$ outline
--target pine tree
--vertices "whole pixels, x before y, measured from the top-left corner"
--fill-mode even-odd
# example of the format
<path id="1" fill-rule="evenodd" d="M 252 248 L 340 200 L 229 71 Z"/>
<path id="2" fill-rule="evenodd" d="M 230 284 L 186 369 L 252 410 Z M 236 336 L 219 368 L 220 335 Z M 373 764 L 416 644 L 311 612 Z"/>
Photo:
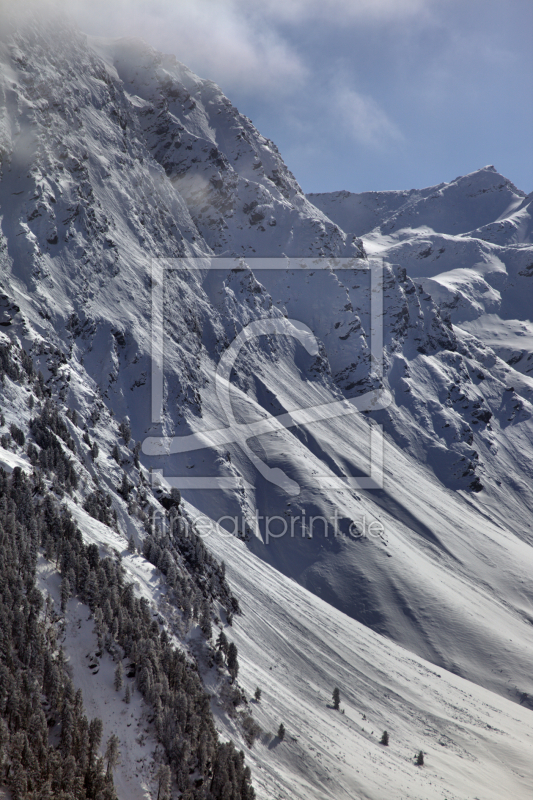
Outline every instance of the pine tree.
<path id="1" fill-rule="evenodd" d="M 335 710 L 339 710 L 340 702 L 340 692 L 338 688 L 334 688 L 332 696 L 333 702 L 333 706 Z"/>
<path id="2" fill-rule="evenodd" d="M 170 796 L 171 780 L 171 773 L 169 765 L 161 765 L 158 770 L 157 774 L 158 784 L 158 789 L 157 800 L 169 800 Z"/>
<path id="3" fill-rule="evenodd" d="M 25 436 L 23 431 L 13 422 L 10 426 L 10 432 L 13 439 L 20 447 L 23 447 L 25 443 Z"/>
<path id="4" fill-rule="evenodd" d="M 200 621 L 200 627 L 206 639 L 210 639 L 212 635 L 212 627 L 211 623 L 210 606 L 206 600 L 202 605 L 202 609 Z"/>
<path id="5" fill-rule="evenodd" d="M 14 800 L 18 793 L 20 800 L 72 800 L 116 800 L 112 777 L 118 758 L 118 738 L 108 740 L 104 759 L 100 755 L 103 728 L 101 720 L 86 720 L 81 692 L 75 692 L 66 670 L 66 660 L 57 643 L 52 600 L 45 603 L 35 586 L 35 567 L 40 545 L 45 556 L 53 561 L 62 578 L 62 605 L 67 606 L 68 595 L 76 594 L 91 604 L 100 648 L 128 659 L 115 667 L 119 677 L 124 664 L 129 662 L 145 700 L 154 707 L 154 726 L 167 763 L 184 798 L 204 794 L 222 800 L 230 788 L 233 800 L 252 800 L 254 794 L 242 752 L 238 754 L 233 745 L 220 743 L 211 715 L 209 699 L 198 676 L 154 620 L 147 600 L 136 598 L 132 583 L 128 585 L 118 559 L 101 556 L 97 544 L 87 545 L 69 512 L 48 493 L 42 477 L 27 477 L 18 467 L 10 477 L 0 469 L 0 531 L 2 538 L 0 565 L 0 667 L 0 783 L 12 784 Z M 148 532 L 150 556 L 168 577 L 174 564 L 176 574 L 172 582 L 181 605 L 188 594 L 200 616 L 210 616 L 218 599 L 225 609 L 238 613 L 238 604 L 220 578 L 220 567 L 203 546 L 198 550 L 194 528 L 185 534 L 186 526 L 177 526 L 177 536 L 169 538 L 160 530 Z M 97 486 L 86 498 L 92 515 L 112 521 L 111 497 Z M 61 451 L 37 442 L 52 481 L 57 481 Z M 59 415 L 50 404 L 41 429 L 65 441 Z M 47 716 L 62 726 L 56 742 L 48 742 Z M 237 648 L 233 644 L 231 662 L 234 676 L 238 668 Z M 224 635 L 217 653 L 222 660 L 229 645 Z M 123 677 L 125 702 L 131 698 L 131 683 Z M 197 792 L 194 785 L 198 773 L 205 782 L 204 791 Z M 166 800 L 165 780 L 161 781 L 159 800 Z M 46 717 L 40 708 L 39 696 L 46 698 Z M 233 694 L 241 703 L 244 698 L 241 691 L 234 687 Z M 62 466 L 66 482 L 70 477 L 64 458 Z M 41 624 L 46 630 L 46 636 L 38 636 Z M 11 637 L 11 650 L 5 648 Z"/>
<path id="6" fill-rule="evenodd" d="M 217 648 L 222 651 L 227 655 L 228 649 L 228 641 L 224 631 L 220 631 L 220 633 L 217 639 L 216 644 Z"/>
<path id="7" fill-rule="evenodd" d="M 128 499 L 132 486 L 129 481 L 125 472 L 123 472 L 121 485 L 118 491 L 126 501 Z"/>
<path id="8" fill-rule="evenodd" d="M 120 755 L 119 748 L 119 740 L 116 734 L 112 734 L 107 741 L 105 759 L 107 762 L 107 777 L 112 778 L 112 771 L 118 764 Z"/>
<path id="9" fill-rule="evenodd" d="M 124 421 L 120 423 L 119 428 L 120 433 L 126 445 L 127 446 L 131 438 L 131 430 L 127 421 L 128 420 L 124 420 Z"/>
<path id="10" fill-rule="evenodd" d="M 385 730 L 382 735 L 380 742 L 382 744 L 386 746 L 388 746 L 389 742 L 389 736 L 387 731 Z"/>
<path id="11" fill-rule="evenodd" d="M 236 645 L 232 642 L 228 646 L 227 664 L 228 670 L 231 676 L 233 681 L 236 679 L 238 672 L 239 667 L 238 662 L 238 651 Z"/>
<path id="12" fill-rule="evenodd" d="M 283 741 L 285 736 L 285 728 L 282 722 L 281 724 L 280 722 L 280 726 L 279 726 L 277 735 L 280 741 Z"/>
<path id="13" fill-rule="evenodd" d="M 418 766 L 423 766 L 424 764 L 424 756 L 423 751 L 419 750 L 418 755 L 416 757 L 416 762 Z"/>
<path id="14" fill-rule="evenodd" d="M 98 718 L 94 718 L 89 725 L 89 760 L 91 763 L 94 759 L 101 742 L 103 730 L 103 725 L 102 720 Z"/>
<path id="15" fill-rule="evenodd" d="M 257 687 L 254 695 L 256 702 L 260 703 L 261 695 L 262 693 L 260 688 L 258 687 Z"/>
<path id="16" fill-rule="evenodd" d="M 117 692 L 122 688 L 124 683 L 123 678 L 123 668 L 122 663 L 120 660 L 115 670 L 114 675 L 114 687 Z"/>
<path id="17" fill-rule="evenodd" d="M 65 613 L 66 606 L 69 599 L 71 595 L 71 586 L 69 581 L 66 577 L 62 579 L 61 586 L 61 611 Z"/>
<path id="18" fill-rule="evenodd" d="M 141 468 L 140 467 L 140 465 L 139 456 L 141 451 L 142 445 L 140 441 L 135 444 L 133 452 L 134 454 L 134 464 L 137 469 Z"/>

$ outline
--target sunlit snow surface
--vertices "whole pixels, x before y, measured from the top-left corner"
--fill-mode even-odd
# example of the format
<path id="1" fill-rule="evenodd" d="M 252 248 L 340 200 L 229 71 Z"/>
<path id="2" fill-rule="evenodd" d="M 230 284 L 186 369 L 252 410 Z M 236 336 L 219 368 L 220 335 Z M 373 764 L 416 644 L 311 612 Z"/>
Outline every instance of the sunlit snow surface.
<path id="1" fill-rule="evenodd" d="M 230 737 L 245 750 L 259 800 L 288 800 L 401 797 L 405 800 L 467 800 L 471 798 L 528 800 L 531 795 L 533 744 L 531 711 L 422 660 L 344 615 L 252 555 L 241 542 L 220 532 L 205 539 L 210 550 L 226 564 L 231 586 L 238 595 L 243 612 L 225 632 L 239 647 L 239 680 L 249 699 L 249 707 L 264 733 L 249 751 L 235 726 L 214 704 L 213 708 L 222 739 Z M 81 686 L 89 715 L 104 718 L 104 739 L 114 732 L 121 740 L 121 762 L 114 777 L 120 799 L 146 798 L 155 787 L 151 757 L 156 746 L 138 692 L 127 707 L 113 689 L 114 664 L 107 655 L 95 660 L 96 641 L 88 607 L 70 600 L 66 618 L 65 648 L 76 686 Z M 158 571 L 140 556 L 127 554 L 124 538 L 70 504 L 87 543 L 99 543 L 102 555 L 120 551 L 127 579 L 133 580 L 137 593 L 153 602 L 154 613 L 164 591 Z M 341 712 L 333 711 L 331 696 L 334 687 L 341 689 Z M 387 748 L 379 743 L 383 730 L 389 731 L 390 743 Z M 287 727 L 283 743 L 275 735 L 281 722 Z M 426 765 L 417 768 L 414 757 L 422 749 Z M 260 703 L 251 700 L 257 686 L 263 691 Z M 46 588 L 57 594 L 54 579 L 49 577 Z M 50 573 L 50 567 L 40 566 L 41 581 Z M 205 679 L 214 688 L 211 672 Z"/>
<path id="2" fill-rule="evenodd" d="M 256 559 L 235 539 L 213 537 L 208 544 L 218 557 L 227 560 L 229 575 L 245 612 L 230 632 L 239 647 L 240 679 L 251 696 L 258 685 L 264 692 L 253 713 L 264 729 L 275 734 L 281 721 L 288 731 L 283 743 L 257 744 L 249 755 L 260 796 L 265 798 L 383 798 L 464 800 L 476 797 L 496 800 L 531 797 L 533 742 L 530 712 L 416 657 L 360 625 Z M 342 714 L 331 709 L 331 696 L 334 687 L 340 688 Z M 414 767 L 414 754 L 423 749 L 426 761 L 423 768 Z M 384 729 L 391 735 L 389 748 L 378 744 Z"/>
<path id="3" fill-rule="evenodd" d="M 365 271 L 242 270 L 169 272 L 164 285 L 164 405 L 161 425 L 151 422 L 152 260 L 221 256 L 360 257 L 366 254 L 383 260 L 384 387 L 394 400 L 387 409 L 294 427 L 246 441 L 255 458 L 297 483 L 302 492 L 292 497 L 261 475 L 249 453 L 237 444 L 163 456 L 142 456 L 143 463 L 170 478 L 229 478 L 233 489 L 183 490 L 191 511 L 216 520 L 227 514 L 246 528 L 256 513 L 290 519 L 339 513 L 343 535 L 303 535 L 301 523 L 286 537 L 267 541 L 264 528 L 244 546 L 229 538 L 208 537 L 207 542 L 224 560 L 245 612 L 230 632 L 239 646 L 242 679 L 250 694 L 258 684 L 265 694 L 254 712 L 264 729 L 274 734 L 282 720 L 288 730 L 285 743 L 257 744 L 249 756 L 262 797 L 354 797 L 528 798 L 531 794 L 530 699 L 533 695 L 533 527 L 533 415 L 531 199 L 490 166 L 442 185 L 410 191 L 304 196 L 276 149 L 231 104 L 219 88 L 136 40 L 88 41 L 60 21 L 48 27 L 36 21 L 28 35 L 2 31 L 2 178 L 0 338 L 21 341 L 61 404 L 77 410 L 101 453 L 93 464 L 78 428 L 71 427 L 86 488 L 94 475 L 111 495 L 124 536 L 141 531 L 117 493 L 123 470 L 111 457 L 119 421 L 128 416 L 135 441 L 203 433 L 229 424 L 214 387 L 219 359 L 242 329 L 257 320 L 293 318 L 311 327 L 319 343 L 316 357 L 286 336 L 263 336 L 241 350 L 230 378 L 232 410 L 239 424 L 360 395 L 381 387 L 370 357 L 369 277 Z M 73 607 L 65 642 L 93 713 L 101 713 L 111 692 L 108 666 L 89 678 L 83 660 L 91 638 L 81 609 Z M 354 491 L 341 480 L 369 473 L 370 420 L 385 433 L 383 489 Z M 7 422 L 29 427 L 28 393 L 5 380 L 1 405 Z M 158 575 L 138 557 L 123 557 L 137 588 L 158 603 L 165 597 Z M 126 542 L 81 512 L 82 495 L 72 509 L 87 539 L 123 551 Z M 382 523 L 384 536 L 349 536 L 349 524 L 364 518 Z M 136 790 L 121 782 L 121 798 L 142 797 L 151 775 L 142 772 Z M 30 468 L 21 451 L 0 451 L 0 464 Z M 326 708 L 335 684 L 341 691 L 344 716 Z M 424 769 L 415 768 L 411 759 L 420 748 L 428 753 Z M 385 727 L 392 737 L 388 750 L 377 743 Z M 124 731 L 136 764 L 142 753 Z M 238 736 L 236 729 L 219 718 L 226 735 Z"/>

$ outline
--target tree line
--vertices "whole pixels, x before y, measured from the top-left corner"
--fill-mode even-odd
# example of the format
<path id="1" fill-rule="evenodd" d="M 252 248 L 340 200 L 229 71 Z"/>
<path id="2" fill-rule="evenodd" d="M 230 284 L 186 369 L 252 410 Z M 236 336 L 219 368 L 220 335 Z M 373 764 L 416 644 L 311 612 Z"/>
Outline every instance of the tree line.
<path id="1" fill-rule="evenodd" d="M 100 556 L 98 546 L 84 543 L 82 534 L 65 505 L 60 505 L 63 489 L 72 494 L 79 486 L 76 463 L 68 454 L 77 450 L 66 423 L 41 375 L 35 375 L 31 358 L 18 346 L 0 345 L 0 381 L 28 382 L 42 405 L 31 421 L 26 451 L 35 471 L 30 477 L 17 467 L 10 476 L 0 468 L 0 783 L 9 787 L 14 800 L 115 800 L 112 776 L 119 744 L 114 736 L 107 742 L 104 759 L 98 755 L 102 736 L 101 720 L 87 720 L 80 691 L 76 691 L 65 668 L 65 657 L 56 640 L 56 612 L 36 587 L 36 566 L 39 553 L 55 565 L 61 576 L 61 609 L 65 611 L 70 597 L 77 597 L 91 608 L 99 646 L 106 649 L 117 663 L 115 689 L 126 681 L 125 700 L 134 688 L 154 707 L 154 730 L 164 750 L 166 763 L 161 765 L 159 800 L 166 798 L 172 776 L 184 800 L 251 800 L 255 795 L 243 752 L 219 741 L 208 698 L 195 662 L 171 644 L 168 635 L 153 616 L 147 600 L 136 597 L 132 584 L 127 582 L 120 559 Z M 181 612 L 197 615 L 205 637 L 211 638 L 211 620 L 215 599 L 225 607 L 228 620 L 240 609 L 226 582 L 223 565 L 217 563 L 181 512 L 174 508 L 177 523 L 172 536 L 148 523 L 143 547 L 145 556 L 163 572 Z M 110 496 L 99 485 L 84 498 L 85 510 L 107 524 L 117 524 Z M 77 425 L 71 410 L 66 415 Z"/>

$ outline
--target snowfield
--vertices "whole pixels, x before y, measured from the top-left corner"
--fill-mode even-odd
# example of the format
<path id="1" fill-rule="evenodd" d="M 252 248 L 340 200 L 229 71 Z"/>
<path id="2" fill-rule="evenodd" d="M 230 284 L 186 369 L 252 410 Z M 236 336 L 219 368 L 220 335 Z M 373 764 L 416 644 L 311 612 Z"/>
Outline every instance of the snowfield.
<path id="1" fill-rule="evenodd" d="M 215 703 L 214 712 L 222 738 L 231 738 L 244 748 L 260 800 L 289 800 L 400 797 L 404 800 L 460 800 L 513 798 L 527 800 L 531 794 L 533 747 L 530 710 L 424 661 L 346 616 L 252 555 L 243 543 L 221 532 L 206 537 L 205 542 L 216 557 L 225 561 L 231 585 L 237 593 L 243 612 L 225 632 L 239 649 L 239 681 L 249 699 L 249 708 L 263 732 L 250 751 L 235 725 Z M 150 760 L 157 746 L 146 718 L 150 715 L 136 691 L 127 707 L 112 688 L 115 665 L 107 653 L 99 657 L 89 609 L 78 601 L 70 600 L 66 616 L 64 645 L 76 686 L 81 687 L 88 713 L 104 720 L 104 741 L 113 731 L 121 739 L 121 761 L 114 779 L 120 798 L 149 798 L 154 788 L 154 768 Z M 128 579 L 133 581 L 137 592 L 151 601 L 155 613 L 165 587 L 161 574 L 140 556 L 126 553 L 124 538 L 70 504 L 86 542 L 99 544 L 102 555 L 120 551 Z M 50 592 L 58 594 L 57 577 L 49 564 L 40 573 Z M 333 711 L 331 695 L 334 687 L 341 689 L 341 712 Z M 276 736 L 280 722 L 286 726 L 286 737 L 281 743 Z M 391 739 L 388 748 L 378 742 L 386 729 Z M 416 766 L 414 757 L 422 749 L 425 766 Z M 257 686 L 263 691 L 259 704 L 252 699 Z M 208 687 L 213 675 L 206 674 Z"/>
<path id="2" fill-rule="evenodd" d="M 222 739 L 230 738 L 245 750 L 260 800 L 287 800 L 400 797 L 404 800 L 475 800 L 529 799 L 531 793 L 533 745 L 531 711 L 413 655 L 343 614 L 254 556 L 242 542 L 220 531 L 204 538 L 213 555 L 226 563 L 228 576 L 244 613 L 223 630 L 239 650 L 239 680 L 249 700 L 248 709 L 263 731 L 250 751 L 236 726 L 214 701 L 214 713 Z M 125 705 L 112 687 L 115 664 L 107 653 L 99 655 L 89 608 L 72 599 L 66 612 L 63 644 L 76 686 L 81 688 L 89 715 L 104 719 L 104 741 L 114 732 L 121 740 L 121 761 L 114 776 L 119 798 L 151 798 L 155 784 L 152 757 L 157 747 L 149 721 L 150 711 L 134 690 L 130 706 Z M 141 556 L 127 553 L 125 539 L 69 502 L 86 543 L 98 543 L 102 556 L 120 553 L 127 580 L 133 581 L 137 595 L 147 597 L 156 613 L 166 592 L 163 576 Z M 52 565 L 43 562 L 40 571 L 41 584 L 59 602 L 59 581 Z M 333 711 L 331 694 L 336 686 L 341 692 L 341 712 Z M 280 722 L 287 728 L 283 743 L 276 736 Z M 384 729 L 390 734 L 389 747 L 379 744 Z M 418 768 L 414 756 L 422 749 L 425 765 Z M 212 671 L 205 674 L 206 686 L 214 688 Z M 252 699 L 257 686 L 263 691 L 259 704 Z M 188 514 L 197 517 L 197 510 L 188 505 Z"/>
<path id="3" fill-rule="evenodd" d="M 211 536 L 207 541 L 211 550 L 228 564 L 228 572 L 244 612 L 229 633 L 238 645 L 241 667 L 239 679 L 251 697 L 257 685 L 263 690 L 260 703 L 254 705 L 254 715 L 264 730 L 275 735 L 281 721 L 288 731 L 282 743 L 274 736 L 269 743 L 256 744 L 248 756 L 254 772 L 254 783 L 261 798 L 333 798 L 366 798 L 374 800 L 381 798 L 467 800 L 527 799 L 531 797 L 533 744 L 530 711 L 424 661 L 362 626 L 257 559 L 239 542 L 227 536 Z M 332 710 L 331 693 L 336 686 L 341 692 L 341 713 Z M 416 767 L 413 758 L 420 749 L 424 752 L 424 767 Z M 390 737 L 389 747 L 378 744 L 384 729 Z"/>

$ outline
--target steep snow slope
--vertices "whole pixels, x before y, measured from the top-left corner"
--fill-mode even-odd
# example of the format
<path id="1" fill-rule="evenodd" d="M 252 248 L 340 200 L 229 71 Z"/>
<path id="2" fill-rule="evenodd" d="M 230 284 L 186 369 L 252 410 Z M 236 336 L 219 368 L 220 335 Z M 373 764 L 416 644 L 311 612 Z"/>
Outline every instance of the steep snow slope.
<path id="1" fill-rule="evenodd" d="M 464 365 L 476 362 L 479 369 L 471 376 L 475 386 L 466 386 L 459 375 L 450 382 L 446 405 L 461 409 L 464 435 L 479 454 L 480 437 L 472 426 L 485 424 L 484 433 L 499 439 L 498 426 L 503 435 L 500 443 L 492 442 L 492 453 L 508 451 L 512 439 L 531 442 L 529 423 L 513 431 L 516 415 L 530 408 L 532 383 L 516 375 L 515 370 L 528 376 L 533 356 L 528 336 L 531 317 L 533 247 L 529 235 L 531 196 L 527 196 L 489 166 L 462 178 L 418 192 L 334 193 L 309 196 L 319 207 L 347 230 L 364 235 L 364 247 L 370 252 L 398 265 L 435 300 L 442 319 L 452 321 L 456 352 L 467 357 Z M 419 399 L 422 410 L 413 408 L 409 414 L 425 429 L 424 416 L 436 433 L 439 426 L 432 409 L 438 410 L 443 398 L 431 390 L 430 401 L 425 392 Z M 410 393 L 417 388 L 394 379 L 392 370 L 387 377 L 396 390 L 396 406 L 413 405 L 412 398 L 401 398 L 400 390 Z M 492 474 L 499 477 L 524 468 L 528 458 L 516 454 L 512 464 L 491 467 Z M 502 392 L 484 391 L 489 386 L 481 382 L 490 375 L 499 374 L 505 385 Z M 503 494 L 499 498 L 509 516 L 520 498 Z M 401 427 L 394 425 L 397 442 L 409 424 L 403 412 Z M 418 384 L 430 385 L 431 377 L 424 368 L 425 375 L 418 374 Z M 408 357 L 404 369 L 411 374 L 416 362 Z M 522 387 L 515 398 L 515 382 Z M 505 361 L 512 370 L 507 369 L 495 356 Z M 474 419 L 470 418 L 467 408 L 474 412 Z M 375 209 L 370 218 L 367 213 L 369 208 Z"/>
<path id="2" fill-rule="evenodd" d="M 512 365 L 514 369 L 524 373 L 529 376 L 533 373 L 533 327 L 529 319 L 503 319 L 497 314 L 483 314 L 474 319 L 463 323 L 462 327 L 477 338 L 484 342 L 505 361 Z"/>
<path id="3" fill-rule="evenodd" d="M 340 224 L 333 207 L 320 210 L 305 198 L 276 151 L 210 82 L 200 80 L 179 63 L 137 42 L 88 40 L 66 24 L 56 22 L 2 33 L 1 320 L 5 333 L 24 342 L 59 399 L 92 420 L 91 434 L 109 454 L 117 432 L 111 416 L 130 419 L 134 439 L 173 438 L 229 426 L 215 387 L 217 364 L 237 335 L 253 321 L 292 318 L 311 327 L 317 350 L 311 354 L 293 336 L 265 334 L 247 343 L 230 373 L 230 399 L 239 423 L 357 397 L 382 387 L 392 399 L 390 407 L 248 437 L 247 448 L 234 442 L 191 451 L 142 455 L 142 461 L 191 487 L 209 476 L 226 480 L 225 489 L 185 488 L 186 498 L 211 518 L 237 517 L 236 530 L 249 532 L 248 549 L 332 605 L 434 662 L 517 701 L 533 690 L 530 666 L 532 646 L 531 547 L 533 384 L 525 369 L 514 369 L 469 324 L 499 308 L 505 320 L 529 320 L 531 250 L 527 240 L 528 199 L 491 169 L 417 193 L 386 193 L 364 201 L 384 230 Z M 162 423 L 152 422 L 151 389 L 152 259 L 208 256 L 242 253 L 249 261 L 218 271 L 200 268 L 165 272 L 163 299 L 165 366 Z M 384 377 L 371 358 L 370 266 L 356 236 L 362 234 L 368 253 L 380 253 L 383 265 Z M 371 418 L 386 431 L 384 486 L 380 490 L 358 489 L 346 479 L 369 474 Z M 479 233 L 506 214 L 523 232 L 521 242 L 485 242 Z M 302 257 L 355 256 L 354 269 L 299 269 Z M 267 541 L 264 519 L 255 537 L 255 514 L 294 521 L 294 534 Z M 336 514 L 343 536 L 323 536 L 319 520 L 310 539 L 309 517 Z M 300 495 L 290 495 L 257 469 L 262 463 L 300 486 Z M 381 521 L 386 537 L 349 535 L 351 522 Z M 267 271 L 251 257 L 285 255 L 293 258 L 286 270 Z M 118 502 L 121 524 L 131 532 L 126 506 Z M 109 457 L 109 481 L 119 482 L 120 472 Z"/>
<path id="4" fill-rule="evenodd" d="M 83 696 L 84 712 L 103 721 L 102 757 L 110 735 L 117 734 L 121 759 L 113 776 L 118 798 L 151 798 L 162 795 L 157 786 L 157 768 L 174 756 L 162 733 L 161 711 L 169 705 L 165 685 L 183 685 L 185 693 L 172 717 L 187 714 L 191 723 L 172 744 L 184 748 L 173 768 L 179 773 L 181 764 L 199 768 L 190 780 L 197 788 L 206 773 L 190 744 L 199 729 L 206 747 L 206 721 L 211 731 L 211 743 L 218 749 L 207 695 L 202 692 L 196 659 L 214 661 L 215 651 L 206 645 L 205 613 L 217 624 L 240 610 L 225 581 L 223 569 L 209 555 L 193 531 L 181 536 L 182 545 L 176 548 L 178 535 L 171 542 L 147 537 L 164 512 L 149 488 L 149 478 L 127 446 L 129 438 L 121 425 L 124 444 L 120 445 L 117 424 L 108 417 L 98 432 L 110 435 L 114 446 L 112 458 L 104 437 L 97 434 L 88 448 L 88 420 L 69 411 L 62 414 L 26 352 L 0 336 L 0 378 L 3 389 L 2 396 L 0 464 L 13 472 L 12 485 L 24 483 L 18 468 L 31 475 L 29 486 L 40 508 L 33 528 L 42 536 L 42 555 L 36 558 L 38 586 L 48 596 L 40 624 L 49 626 L 46 634 L 54 651 L 57 639 L 62 649 L 56 663 L 66 663 L 69 676 Z M 174 661 L 174 669 L 157 672 L 157 661 L 151 674 L 162 676 L 150 690 L 142 681 L 147 652 L 157 653 L 169 640 L 184 656 Z M 69 718 L 67 701 L 58 712 L 48 710 L 51 744 L 63 743 Z M 136 643 L 121 635 L 130 612 L 137 613 Z M 127 699 L 115 684 L 117 663 L 124 663 L 123 680 L 132 698 Z M 213 668 L 221 686 L 231 693 L 228 674 Z M 81 557 L 75 524 L 79 523 L 87 548 Z M 118 613 L 111 627 L 105 621 L 118 599 Z M 183 528 L 188 515 L 178 508 L 178 521 Z M 20 532 L 5 525 L 4 539 Z M 219 761 L 208 771 L 215 784 Z M 5 508 L 11 502 L 3 487 L 1 501 Z M 24 503 L 18 505 L 19 518 L 28 513 Z M 106 574 L 117 578 L 110 592 Z M 8 768 L 0 778 L 11 786 Z M 150 561 L 135 552 L 135 541 Z M 70 476 L 64 492 L 61 483 L 66 473 Z M 135 592 L 141 601 L 140 607 L 132 604 Z M 158 637 L 164 623 L 168 628 L 166 636 Z M 237 769 L 242 772 L 241 760 L 235 751 Z M 205 797 L 204 791 L 191 793 L 191 797 Z M 235 797 L 252 796 L 237 790 Z M 157 562 L 167 577 L 152 565 Z M 221 796 L 215 787 L 210 797 Z M 12 665 L 4 658 L 4 671 Z M 108 524 L 93 519 L 95 513 Z M 97 570 L 98 552 L 103 560 Z M 175 658 L 167 649 L 165 658 Z M 192 706 L 199 697 L 202 706 Z"/>
<path id="5" fill-rule="evenodd" d="M 416 657 L 342 614 L 253 556 L 243 543 L 218 531 L 205 539 L 210 550 L 227 564 L 229 576 L 244 612 L 226 632 L 239 648 L 239 680 L 250 699 L 258 685 L 262 690 L 261 702 L 250 701 L 249 708 L 263 731 L 251 750 L 246 750 L 258 798 L 269 800 L 365 798 L 372 800 L 387 796 L 421 800 L 444 797 L 453 800 L 481 797 L 492 800 L 508 797 L 524 800 L 530 796 L 533 741 L 529 721 L 531 712 Z M 121 797 L 150 797 L 156 788 L 151 757 L 155 743 L 150 737 L 150 727 L 138 697 L 117 716 L 112 661 L 94 658 L 95 647 L 86 608 L 70 600 L 65 644 L 77 685 L 83 686 L 85 703 L 104 718 L 105 731 L 120 734 L 122 758 L 114 780 Z M 134 580 L 138 592 L 156 604 L 165 596 L 161 574 L 139 556 L 126 553 L 124 539 L 72 505 L 86 542 L 99 544 L 103 553 L 120 551 L 127 579 Z M 215 702 L 214 709 L 221 734 L 246 747 L 237 727 Z M 341 713 L 331 709 L 331 693 L 336 685 L 341 691 Z M 424 768 L 416 767 L 413 756 L 421 749 L 424 753 Z M 389 748 L 378 744 L 384 729 L 390 733 Z M 275 735 L 281 722 L 287 727 L 283 743 Z M 205 674 L 207 685 L 214 689 L 212 674 Z M 187 513 L 197 517 L 197 510 L 189 504 Z"/>
<path id="6" fill-rule="evenodd" d="M 410 800 L 446 797 L 455 800 L 472 798 L 530 797 L 533 741 L 529 721 L 531 712 L 414 656 L 347 617 L 253 556 L 244 544 L 214 528 L 205 541 L 217 558 L 224 559 L 244 613 L 225 632 L 239 646 L 240 680 L 249 699 L 258 685 L 262 689 L 261 702 L 248 701 L 248 710 L 263 731 L 251 750 L 246 750 L 258 798 L 303 798 L 381 798 L 384 792 Z M 114 662 L 98 650 L 90 610 L 77 600 L 69 600 L 62 640 L 75 685 L 82 689 L 86 710 L 104 720 L 104 741 L 112 732 L 119 736 L 121 757 L 113 779 L 120 798 L 155 798 L 157 787 L 153 757 L 158 748 L 153 735 L 151 710 L 134 690 L 131 703 L 126 706 L 113 688 Z M 127 581 L 132 580 L 137 594 L 148 599 L 155 618 L 170 623 L 171 615 L 165 612 L 166 587 L 161 573 L 140 556 L 127 552 L 125 537 L 91 518 L 74 502 L 67 500 L 87 544 L 98 544 L 101 554 L 120 556 Z M 241 732 L 219 703 L 221 677 L 208 670 L 205 674 L 206 687 L 214 694 L 213 708 L 220 733 L 246 748 Z M 59 581 L 52 565 L 42 560 L 39 570 L 41 587 L 52 595 L 59 609 Z M 336 685 L 341 690 L 341 712 L 331 708 L 331 692 Z M 194 643 L 195 629 L 184 640 L 174 638 L 172 624 L 168 631 L 179 647 Z M 426 760 L 423 768 L 415 766 L 414 755 L 421 749 Z M 288 731 L 282 743 L 275 735 L 281 721 Z M 383 729 L 389 732 L 390 742 L 387 748 L 378 743 Z M 186 513 L 195 518 L 199 511 L 188 504 Z"/>
<path id="7" fill-rule="evenodd" d="M 475 797 L 497 800 L 509 797 L 526 800 L 532 793 L 531 761 L 533 744 L 530 722 L 530 712 L 428 663 L 392 644 L 344 615 L 256 559 L 235 539 L 214 534 L 207 542 L 211 549 L 228 563 L 230 577 L 239 594 L 244 612 L 232 632 L 239 650 L 241 664 L 240 679 L 251 696 L 258 685 L 262 690 L 261 702 L 254 706 L 254 716 L 266 731 L 275 734 L 281 721 L 288 731 L 282 743 L 274 735 L 255 745 L 249 756 L 256 789 L 260 798 L 309 798 L 338 800 L 357 797 L 367 800 L 382 798 L 466 800 Z M 333 711 L 330 697 L 335 686 L 341 692 L 341 713 Z M 414 754 L 422 749 L 426 764 L 421 768 L 414 766 Z M 390 732 L 389 748 L 378 744 L 383 730 Z"/>

